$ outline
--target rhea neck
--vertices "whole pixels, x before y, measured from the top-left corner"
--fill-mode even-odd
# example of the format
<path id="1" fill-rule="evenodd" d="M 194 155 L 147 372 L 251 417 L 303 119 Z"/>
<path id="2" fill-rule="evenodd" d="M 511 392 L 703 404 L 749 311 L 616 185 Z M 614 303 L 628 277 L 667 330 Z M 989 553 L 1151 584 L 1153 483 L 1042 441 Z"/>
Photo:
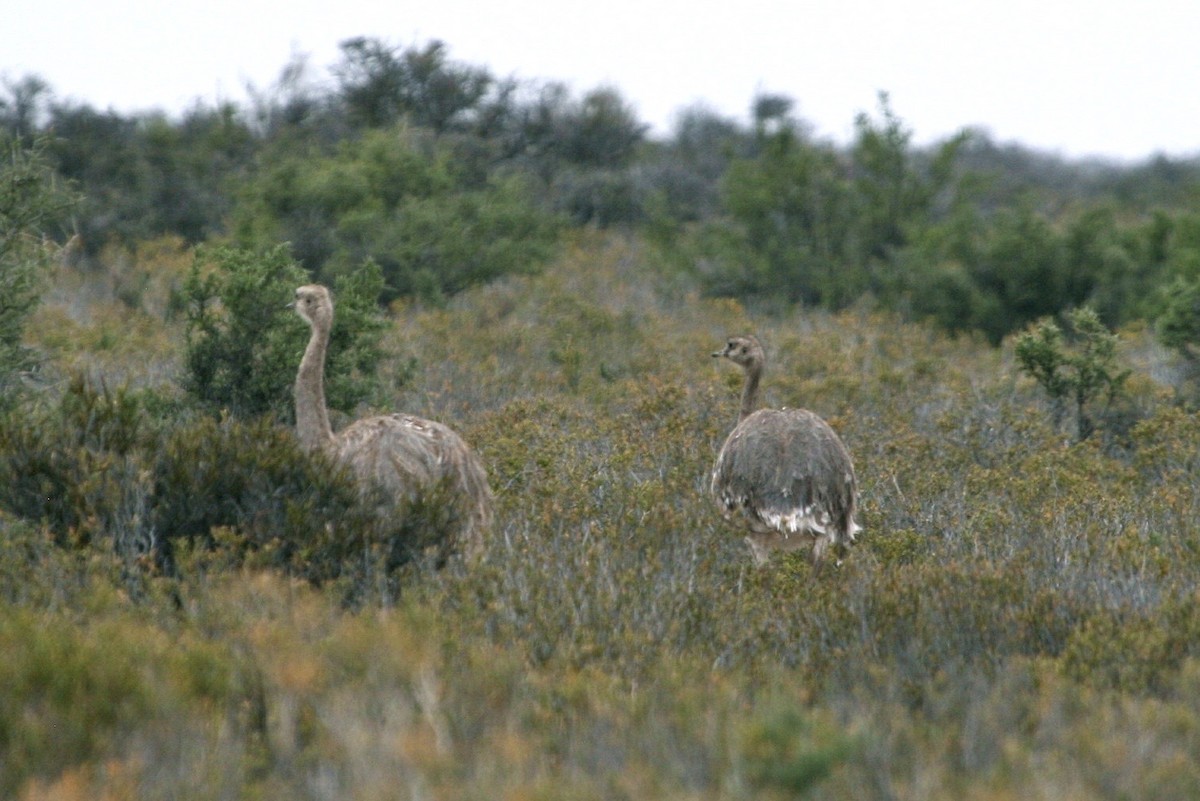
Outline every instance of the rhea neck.
<path id="1" fill-rule="evenodd" d="M 742 394 L 738 422 L 742 422 L 754 412 L 757 404 L 758 389 L 763 370 L 762 360 L 754 360 L 744 365 L 744 371 L 745 377 Z"/>
<path id="2" fill-rule="evenodd" d="M 331 320 L 319 318 L 310 319 L 311 335 L 300 365 L 294 387 L 294 393 L 297 435 L 303 448 L 309 451 L 317 450 L 332 444 L 334 440 L 327 409 L 324 390 L 324 367 L 327 347 L 330 334 Z"/>

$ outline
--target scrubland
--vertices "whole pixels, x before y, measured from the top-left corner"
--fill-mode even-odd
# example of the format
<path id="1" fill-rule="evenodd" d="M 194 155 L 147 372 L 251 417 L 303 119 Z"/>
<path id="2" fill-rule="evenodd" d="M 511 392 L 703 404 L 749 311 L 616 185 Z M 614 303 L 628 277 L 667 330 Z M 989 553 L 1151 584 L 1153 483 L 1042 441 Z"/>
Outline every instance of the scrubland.
<path id="1" fill-rule="evenodd" d="M 1176 799 L 1200 796 L 1200 568 L 1197 532 L 1200 420 L 1177 399 L 1170 359 L 1143 330 L 1121 331 L 1121 356 L 1133 370 L 1126 400 L 1081 444 L 1016 367 L 1010 345 L 948 335 L 872 311 L 770 313 L 700 296 L 644 243 L 615 234 L 579 233 L 541 275 L 506 278 L 461 294 L 443 306 L 395 305 L 386 345 L 398 381 L 392 406 L 451 423 L 483 456 L 497 498 L 497 526 L 481 566 L 408 564 L 389 577 L 367 567 L 330 580 L 305 565 L 331 552 L 275 553 L 321 509 L 319 496 L 272 518 L 268 501 L 176 554 L 177 576 L 165 576 L 127 541 L 179 474 L 196 504 L 223 502 L 200 449 L 172 451 L 180 471 L 147 475 L 180 437 L 170 426 L 118 438 L 148 406 L 124 394 L 154 388 L 159 419 L 168 419 L 183 338 L 168 296 L 188 257 L 171 243 L 131 255 L 117 275 L 60 276 L 27 334 L 50 358 L 43 413 L 4 435 L 5 457 L 37 455 L 47 477 L 71 461 L 80 479 L 68 487 L 47 483 L 42 512 L 0 518 L 0 796 L 24 799 L 746 799 Z M 843 563 L 815 577 L 800 555 L 755 570 L 739 532 L 722 523 L 706 493 L 710 463 L 735 418 L 740 374 L 708 356 L 731 333 L 755 332 L 768 346 L 765 402 L 813 408 L 838 430 L 856 459 L 864 533 Z M 241 431 L 240 449 L 287 448 L 288 432 L 262 426 Z M 308 480 L 290 476 L 255 490 L 273 503 Z M 353 514 L 321 534 L 354 539 Z M 55 411 L 73 393 L 91 399 L 82 412 Z M 68 377 L 87 372 L 91 396 Z"/>

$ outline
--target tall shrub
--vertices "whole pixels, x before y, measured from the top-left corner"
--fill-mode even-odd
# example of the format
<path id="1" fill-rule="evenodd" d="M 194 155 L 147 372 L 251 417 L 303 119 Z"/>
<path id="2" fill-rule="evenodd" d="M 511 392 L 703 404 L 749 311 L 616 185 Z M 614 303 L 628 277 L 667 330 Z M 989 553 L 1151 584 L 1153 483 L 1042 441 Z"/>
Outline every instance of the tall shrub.
<path id="1" fill-rule="evenodd" d="M 1081 442 L 1095 430 L 1096 405 L 1103 404 L 1107 409 L 1121 393 L 1131 370 L 1120 368 L 1117 361 L 1116 336 L 1105 328 L 1095 311 L 1086 306 L 1066 313 L 1068 328 L 1066 332 L 1050 319 L 1043 320 L 1017 340 L 1015 352 L 1022 369 L 1037 381 L 1054 404 L 1056 418 L 1060 418 L 1068 403 L 1074 407 L 1077 438 Z"/>
<path id="2" fill-rule="evenodd" d="M 292 384 L 309 332 L 288 306 L 295 288 L 311 281 L 306 273 L 292 259 L 286 246 L 279 245 L 262 250 L 219 247 L 200 250 L 185 285 L 187 314 L 184 388 L 203 406 L 223 410 L 240 419 L 268 413 L 277 420 L 292 420 Z M 376 372 L 382 355 L 380 344 L 384 322 L 377 306 L 383 283 L 379 268 L 369 261 L 339 279 L 334 287 L 337 317 L 328 352 L 326 376 L 327 400 L 331 407 L 348 411 L 380 390 L 382 382 Z"/>
<path id="3" fill-rule="evenodd" d="M 54 252 L 46 243 L 45 235 L 55 219 L 69 208 L 74 199 L 55 180 L 43 157 L 44 141 L 39 139 L 28 145 L 19 138 L 7 138 L 0 135 L 0 405 L 12 399 L 11 387 L 17 375 L 37 364 L 35 355 L 21 343 L 26 324 L 40 297 L 42 285 L 41 280 Z"/>

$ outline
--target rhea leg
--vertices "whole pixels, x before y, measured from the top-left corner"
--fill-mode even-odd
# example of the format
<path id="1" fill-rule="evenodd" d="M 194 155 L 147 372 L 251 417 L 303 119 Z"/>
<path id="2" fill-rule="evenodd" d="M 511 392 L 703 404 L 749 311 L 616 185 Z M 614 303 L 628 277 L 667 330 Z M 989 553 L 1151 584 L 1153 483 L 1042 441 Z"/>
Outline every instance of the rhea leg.
<path id="1" fill-rule="evenodd" d="M 824 564 L 825 554 L 832 542 L 832 537 L 828 534 L 821 534 L 814 541 L 811 555 L 811 559 L 814 575 L 819 575 Z"/>
<path id="2" fill-rule="evenodd" d="M 766 566 L 770 558 L 770 549 L 752 535 L 745 536 L 745 541 L 749 547 L 756 567 L 760 568 Z"/>

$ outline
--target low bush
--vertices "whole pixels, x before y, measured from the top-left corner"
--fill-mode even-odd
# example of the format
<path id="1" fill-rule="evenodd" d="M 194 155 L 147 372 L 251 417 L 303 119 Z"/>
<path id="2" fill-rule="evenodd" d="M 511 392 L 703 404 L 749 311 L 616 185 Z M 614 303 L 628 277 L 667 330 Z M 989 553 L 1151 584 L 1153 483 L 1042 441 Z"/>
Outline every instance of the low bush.
<path id="1" fill-rule="evenodd" d="M 127 590 L 142 592 L 147 568 L 177 576 L 176 548 L 208 551 L 207 564 L 224 566 L 253 565 L 284 570 L 315 583 L 337 582 L 348 601 L 395 599 L 398 589 L 396 570 L 413 561 L 446 559 L 442 547 L 454 525 L 452 503 L 437 493 L 397 504 L 392 499 L 364 497 L 359 485 L 342 466 L 319 454 L 304 454 L 293 433 L 264 418 L 249 422 L 196 415 L 169 420 L 154 416 L 167 409 L 152 391 L 113 390 L 80 378 L 73 381 L 53 407 L 13 410 L 0 426 L 0 506 L 40 528 L 49 543 L 75 552 L 92 548 L 118 556 L 126 565 Z"/>
<path id="2" fill-rule="evenodd" d="M 205 726 L 188 723 L 189 719 L 216 712 L 239 728 L 239 705 L 248 699 L 246 675 L 237 657 L 224 645 L 187 636 L 178 637 L 128 615 L 114 614 L 120 603 L 104 612 L 94 612 L 84 624 L 59 615 L 8 605 L 0 606 L 0 645 L 8 655 L 0 669 L 6 691 L 0 699 L 0 793 L 12 798 L 33 779 L 51 780 L 70 768 L 95 758 L 150 758 L 152 749 L 170 750 L 168 743 L 153 744 L 154 732 L 191 730 L 191 736 L 201 735 Z"/>
<path id="3" fill-rule="evenodd" d="M 155 440 L 153 424 L 145 419 L 144 395 L 122 389 L 112 390 L 77 376 L 53 407 L 24 407 L 7 414 L 0 425 L 0 504 L 11 513 L 45 525 L 60 545 L 84 546 L 97 538 L 111 537 L 128 553 L 146 553 L 151 546 L 145 507 L 149 490 L 144 452 Z"/>

